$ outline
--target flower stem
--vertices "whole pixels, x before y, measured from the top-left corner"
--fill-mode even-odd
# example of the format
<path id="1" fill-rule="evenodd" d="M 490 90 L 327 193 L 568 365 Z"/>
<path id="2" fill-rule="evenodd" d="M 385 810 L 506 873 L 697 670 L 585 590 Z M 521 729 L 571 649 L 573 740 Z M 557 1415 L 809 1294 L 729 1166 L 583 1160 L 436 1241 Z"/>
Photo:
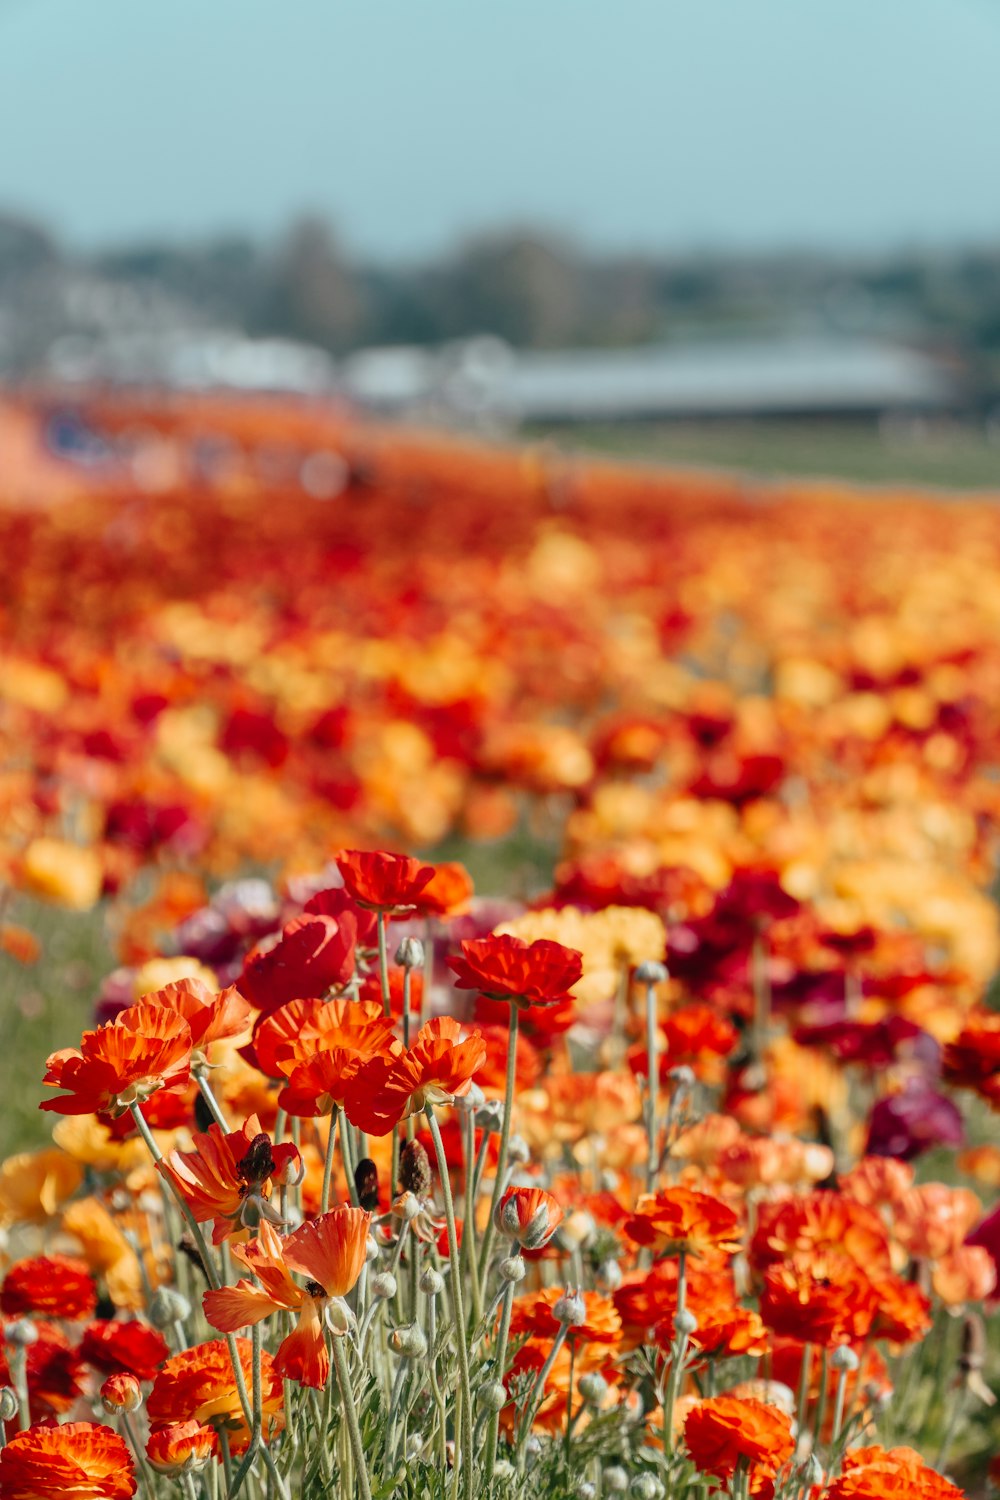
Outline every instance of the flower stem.
<path id="1" fill-rule="evenodd" d="M 324 1162 L 320 1206 L 321 1213 L 326 1213 L 330 1206 L 330 1197 L 335 1144 L 337 1139 L 337 1118 L 332 1112 L 329 1118 L 329 1127 Z"/>
<path id="2" fill-rule="evenodd" d="M 372 1500 L 371 1488 L 360 1427 L 344 1345 L 343 1338 L 335 1335 L 332 1340 L 334 1361 L 355 1465 L 357 1492 L 361 1500 Z"/>
<path id="3" fill-rule="evenodd" d="M 377 925 L 379 972 L 384 1015 L 387 1017 L 391 1015 L 391 1007 L 387 950 L 387 928 L 389 919 L 388 912 L 378 911 Z"/>
<path id="4" fill-rule="evenodd" d="M 191 1231 L 210 1286 L 217 1290 L 220 1284 L 217 1271 L 201 1227 L 183 1196 L 177 1188 L 171 1176 L 167 1173 L 167 1179 L 185 1219 Z M 157 1167 L 164 1159 L 138 1104 L 135 1103 L 129 1106 L 133 1119 Z"/>
<path id="5" fill-rule="evenodd" d="M 689 1337 L 686 1332 L 675 1335 L 672 1351 L 671 1368 L 663 1404 L 663 1432 L 664 1452 L 669 1455 L 673 1452 L 674 1431 L 673 1414 L 678 1394 Z M 682 1250 L 678 1256 L 677 1290 L 675 1320 L 686 1311 L 686 1252 Z"/>
<path id="6" fill-rule="evenodd" d="M 647 1068 L 648 1078 L 648 1119 L 647 1123 L 648 1147 L 646 1182 L 646 1192 L 654 1193 L 659 1166 L 658 1115 L 658 1092 L 659 1078 L 657 994 L 655 983 L 649 982 L 646 988 Z"/>
<path id="7" fill-rule="evenodd" d="M 442 1189 L 446 1219 L 451 1271 L 450 1286 L 452 1298 L 462 1406 L 461 1419 L 462 1448 L 461 1465 L 464 1492 L 468 1500 L 472 1500 L 474 1494 L 472 1406 L 467 1327 L 465 1318 L 456 1227 L 448 1164 L 443 1142 L 432 1105 L 428 1103 L 424 1108 L 434 1143 Z M 472 1232 L 472 1226 L 466 1226 L 465 1232 Z"/>
<path id="8" fill-rule="evenodd" d="M 201 1094 L 215 1122 L 224 1133 L 228 1133 L 230 1129 L 229 1123 L 226 1119 L 216 1099 L 204 1069 L 199 1067 L 193 1071 Z"/>
<path id="9" fill-rule="evenodd" d="M 491 1199 L 489 1219 L 486 1228 L 478 1266 L 480 1282 L 484 1282 L 488 1270 L 494 1235 L 494 1216 L 503 1190 L 506 1174 L 516 1073 L 516 1059 L 519 1017 L 519 1008 L 513 1000 L 510 1006 L 510 1022 L 503 1120 L 496 1173 Z"/>
<path id="10" fill-rule="evenodd" d="M 504 1287 L 500 1327 L 498 1337 L 494 1373 L 494 1379 L 502 1385 L 505 1372 L 507 1349 L 513 1302 L 516 1283 L 509 1280 Z M 486 1454 L 483 1486 L 486 1494 L 490 1494 L 493 1483 L 499 1432 L 499 1411 L 492 1411 L 490 1416 L 486 1442 Z"/>
<path id="11" fill-rule="evenodd" d="M 252 1371 L 251 1422 L 250 1441 L 242 1461 L 233 1478 L 228 1494 L 228 1500 L 234 1500 L 249 1475 L 260 1447 L 262 1423 L 262 1368 L 261 1345 L 261 1326 L 258 1321 L 252 1327 Z"/>

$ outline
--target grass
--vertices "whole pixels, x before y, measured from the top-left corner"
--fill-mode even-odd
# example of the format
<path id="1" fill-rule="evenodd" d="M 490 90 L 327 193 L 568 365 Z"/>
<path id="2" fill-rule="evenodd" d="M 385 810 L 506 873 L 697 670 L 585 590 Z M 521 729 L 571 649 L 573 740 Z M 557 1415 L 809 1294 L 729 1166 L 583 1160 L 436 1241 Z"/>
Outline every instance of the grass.
<path id="1" fill-rule="evenodd" d="M 1000 444 L 979 427 L 943 422 L 915 428 L 884 431 L 863 422 L 732 422 L 713 423 L 592 425 L 579 428 L 536 431 L 535 436 L 551 437 L 562 447 L 640 461 L 728 470 L 753 476 L 835 478 L 854 482 L 967 490 L 1000 489 Z"/>

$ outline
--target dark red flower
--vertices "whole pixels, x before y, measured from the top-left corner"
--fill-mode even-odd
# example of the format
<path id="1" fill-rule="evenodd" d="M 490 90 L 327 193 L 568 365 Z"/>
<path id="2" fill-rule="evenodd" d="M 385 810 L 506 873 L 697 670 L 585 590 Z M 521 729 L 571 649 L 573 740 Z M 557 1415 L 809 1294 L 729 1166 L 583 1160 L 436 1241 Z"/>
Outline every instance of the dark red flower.
<path id="1" fill-rule="evenodd" d="M 571 987 L 583 976 L 582 954 L 549 939 L 539 939 L 529 944 L 521 938 L 507 934 L 495 934 L 484 938 L 463 941 L 461 956 L 448 956 L 447 963 L 456 975 L 455 985 L 461 989 L 476 990 L 490 999 L 512 1001 L 522 1007 L 564 1004 L 570 998 Z"/>
<path id="2" fill-rule="evenodd" d="M 251 953 L 245 962 L 237 989 L 258 1009 L 268 1013 L 291 1000 L 323 997 L 330 989 L 346 983 L 354 972 L 356 935 L 356 926 L 350 914 L 346 913 L 338 919 L 320 915 L 304 915 L 288 922 L 275 946 Z"/>

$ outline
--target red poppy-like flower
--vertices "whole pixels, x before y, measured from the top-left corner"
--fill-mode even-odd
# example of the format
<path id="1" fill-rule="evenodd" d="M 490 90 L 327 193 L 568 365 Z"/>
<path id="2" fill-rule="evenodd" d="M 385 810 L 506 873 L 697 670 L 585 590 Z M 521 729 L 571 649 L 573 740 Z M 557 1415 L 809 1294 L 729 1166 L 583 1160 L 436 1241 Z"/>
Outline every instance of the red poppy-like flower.
<path id="1" fill-rule="evenodd" d="M 138 1409 L 142 1401 L 142 1394 L 138 1380 L 131 1374 L 119 1372 L 108 1376 L 100 1388 L 100 1394 L 105 1410 L 112 1414 L 123 1412 L 130 1413 Z"/>
<path id="2" fill-rule="evenodd" d="M 974 1089 L 995 1106 L 1000 1107 L 1000 1013 L 984 1012 L 969 1017 L 958 1036 L 944 1048 L 942 1075 L 954 1084 Z"/>
<path id="3" fill-rule="evenodd" d="M 194 1151 L 173 1150 L 157 1169 L 184 1199 L 198 1223 L 213 1221 L 213 1244 L 254 1225 L 261 1215 L 267 1216 L 273 1180 L 296 1180 L 301 1164 L 297 1149 L 292 1143 L 276 1144 L 261 1130 L 258 1116 L 250 1116 L 237 1131 L 224 1133 L 217 1124 L 211 1124 L 207 1132 L 193 1135 Z"/>
<path id="4" fill-rule="evenodd" d="M 510 934 L 494 934 L 483 938 L 463 941 L 461 956 L 448 956 L 447 963 L 454 973 L 456 988 L 476 990 L 490 999 L 512 1001 L 522 1007 L 561 1004 L 570 999 L 570 989 L 582 977 L 583 961 L 580 952 L 548 939 L 539 939 L 531 943 Z"/>
<path id="5" fill-rule="evenodd" d="M 731 1479 L 740 1463 L 749 1470 L 751 1491 L 756 1488 L 755 1480 L 773 1478 L 779 1467 L 790 1458 L 794 1449 L 790 1417 L 778 1408 L 750 1398 L 722 1396 L 698 1402 L 687 1415 L 684 1425 L 684 1441 L 690 1456 L 699 1470 L 727 1482 Z"/>
<path id="6" fill-rule="evenodd" d="M 77 1352 L 61 1329 L 49 1322 L 37 1321 L 34 1325 L 38 1337 L 26 1349 L 26 1374 L 29 1397 L 29 1413 L 33 1423 L 49 1417 L 69 1411 L 82 1393 L 83 1366 Z M 0 1384 L 13 1384 L 7 1359 L 0 1352 Z"/>
<path id="7" fill-rule="evenodd" d="M 125 1441 L 108 1426 L 82 1422 L 53 1426 L 32 1427 L 12 1437 L 0 1452 L 0 1492 L 6 1500 L 62 1500 L 69 1495 L 75 1500 L 126 1500 L 137 1492 L 132 1458 Z"/>
<path id="8" fill-rule="evenodd" d="M 563 1219 L 563 1210 L 555 1198 L 543 1189 L 511 1186 L 503 1193 L 495 1212 L 495 1224 L 500 1233 L 512 1239 L 523 1248 L 530 1250 L 540 1249 L 547 1243 Z"/>
<path id="9" fill-rule="evenodd" d="M 392 964 L 388 969 L 389 998 L 390 1016 L 399 1018 L 403 1013 L 406 975 L 409 974 L 409 1008 L 411 1015 L 420 1013 L 423 995 L 424 977 L 419 969 L 405 969 L 401 966 Z M 376 973 L 366 975 L 358 990 L 359 999 L 368 1002 L 377 1001 L 382 1012 L 382 992 L 380 975 Z"/>
<path id="10" fill-rule="evenodd" d="M 870 1332 L 878 1307 L 877 1295 L 871 1281 L 853 1260 L 844 1255 L 826 1251 L 815 1251 L 791 1256 L 788 1260 L 767 1268 L 760 1300 L 760 1314 L 765 1324 L 778 1335 L 824 1346 L 863 1339 Z"/>
<path id="11" fill-rule="evenodd" d="M 731 1358 L 743 1355 L 760 1356 L 767 1352 L 770 1337 L 758 1313 L 737 1303 L 734 1295 L 731 1301 L 688 1301 L 687 1308 L 697 1319 L 697 1328 L 689 1337 L 692 1348 L 707 1359 Z M 653 1327 L 652 1341 L 667 1354 L 675 1343 L 676 1332 L 673 1312 Z"/>
<path id="12" fill-rule="evenodd" d="M 412 1047 L 395 1057 L 379 1056 L 367 1063 L 355 1075 L 348 1088 L 345 1106 L 348 1117 L 356 1127 L 373 1136 L 385 1136 L 403 1119 L 420 1112 L 428 1104 L 437 1105 L 467 1094 L 473 1077 L 485 1059 L 486 1047 L 477 1031 L 462 1041 L 462 1026 L 451 1017 L 440 1017 L 429 1022 L 419 1031 Z"/>
<path id="13" fill-rule="evenodd" d="M 383 851 L 371 852 L 345 849 L 335 859 L 348 894 L 363 906 L 387 912 L 405 910 L 414 906 L 419 895 L 435 876 L 435 868 L 414 858 Z"/>
<path id="14" fill-rule="evenodd" d="M 0 1295 L 0 1308 L 8 1317 L 17 1317 L 27 1313 L 40 1313 L 48 1317 L 75 1322 L 91 1317 L 96 1307 L 96 1290 L 91 1272 L 86 1262 L 61 1255 L 35 1257 L 18 1262 L 7 1272 Z"/>
<path id="15" fill-rule="evenodd" d="M 674 1187 L 655 1194 L 642 1195 L 637 1202 L 635 1212 L 624 1224 L 624 1231 L 635 1244 L 653 1248 L 656 1254 L 731 1255 L 741 1247 L 739 1221 L 733 1209 L 713 1196 L 682 1187 Z"/>
<path id="16" fill-rule="evenodd" d="M 202 1298 L 206 1317 L 213 1326 L 226 1333 L 249 1326 L 280 1310 L 298 1312 L 297 1326 L 281 1344 L 275 1357 L 275 1370 L 281 1375 L 317 1389 L 323 1388 L 329 1373 L 329 1357 L 323 1333 L 324 1320 L 335 1334 L 344 1334 L 352 1321 L 343 1299 L 354 1286 L 364 1265 L 371 1213 L 342 1205 L 302 1226 L 282 1240 L 265 1221 L 256 1240 L 245 1247 L 234 1246 L 234 1256 L 256 1277 L 255 1283 L 241 1277 L 236 1286 L 207 1291 Z M 294 1271 L 308 1278 L 304 1289 L 291 1278 Z"/>
<path id="17" fill-rule="evenodd" d="M 191 1029 L 182 1016 L 142 1001 L 121 1012 L 114 1020 L 82 1036 L 80 1049 L 64 1049 L 49 1056 L 43 1084 L 69 1091 L 61 1097 L 44 1100 L 40 1108 L 70 1115 L 95 1113 L 124 1114 L 132 1104 L 142 1102 L 158 1089 L 177 1090 L 185 1088 L 189 1082 L 192 1045 Z"/>
<path id="18" fill-rule="evenodd" d="M 355 923 L 357 935 L 356 939 L 357 947 L 370 950 L 376 946 L 378 918 L 376 911 L 360 906 L 341 885 L 323 889 L 310 897 L 303 908 L 303 914 L 320 914 L 339 919 L 347 913 Z"/>
<path id="19" fill-rule="evenodd" d="M 963 1493 L 958 1487 L 925 1464 L 919 1454 L 909 1447 L 901 1447 L 888 1450 L 874 1446 L 848 1451 L 843 1457 L 841 1475 L 832 1481 L 825 1492 L 826 1500 L 949 1500 L 962 1500 Z"/>
<path id="20" fill-rule="evenodd" d="M 213 1458 L 218 1455 L 218 1439 L 214 1429 L 192 1420 L 159 1428 L 150 1435 L 146 1447 L 147 1460 L 154 1471 L 174 1476 L 184 1473 L 198 1473 Z"/>
<path id="21" fill-rule="evenodd" d="M 236 986 L 254 1007 L 268 1014 L 291 1000 L 323 997 L 331 989 L 344 984 L 352 977 L 355 964 L 356 925 L 352 916 L 347 912 L 339 918 L 320 915 L 302 915 L 286 924 L 278 941 L 272 946 L 250 952 Z"/>
<path id="22" fill-rule="evenodd" d="M 338 998 L 327 1002 L 316 999 L 296 1000 L 283 1005 L 262 1019 L 254 1034 L 252 1062 L 268 1076 L 277 1079 L 290 1077 L 297 1065 L 312 1058 L 318 1050 L 340 1048 L 357 1051 L 367 1058 L 392 1047 L 394 1028 L 392 1018 L 384 1016 L 381 998 L 356 1000 Z"/>
<path id="23" fill-rule="evenodd" d="M 143 996 L 143 1003 L 157 1005 L 182 1017 L 190 1026 L 193 1048 L 203 1055 L 211 1043 L 239 1036 L 248 1029 L 252 1016 L 252 1009 L 244 997 L 234 985 L 216 994 L 196 978 L 186 978 Z"/>
<path id="24" fill-rule="evenodd" d="M 158 1368 L 169 1355 L 169 1348 L 161 1333 L 137 1320 L 102 1320 L 90 1323 L 84 1331 L 79 1347 L 79 1357 L 95 1369 L 106 1374 L 125 1373 L 133 1375 L 140 1380 L 153 1380 Z"/>
<path id="25" fill-rule="evenodd" d="M 169 1359 L 156 1376 L 145 1408 L 151 1423 L 156 1427 L 190 1421 L 224 1426 L 230 1434 L 230 1444 L 234 1452 L 245 1446 L 249 1438 L 226 1341 L 213 1340 L 182 1351 Z M 269 1354 L 263 1350 L 261 1360 L 261 1383 L 266 1436 L 277 1428 L 282 1412 L 283 1392 L 282 1381 Z M 248 1389 L 252 1378 L 252 1345 L 248 1339 L 235 1339 L 237 1354 Z"/>
<path id="26" fill-rule="evenodd" d="M 877 1310 L 870 1331 L 870 1338 L 884 1338 L 895 1344 L 911 1343 L 923 1338 L 933 1324 L 930 1299 L 916 1284 L 908 1282 L 895 1274 L 874 1281 L 874 1289 L 877 1301 Z"/>
<path id="27" fill-rule="evenodd" d="M 562 1326 L 552 1310 L 567 1294 L 561 1287 L 550 1287 L 538 1292 L 530 1293 L 516 1299 L 513 1306 L 510 1328 L 511 1338 L 525 1337 L 553 1340 Z M 582 1343 L 616 1346 L 621 1336 L 621 1320 L 612 1300 L 596 1292 L 588 1291 L 579 1294 L 584 1306 L 584 1318 L 568 1327 L 567 1334 L 570 1339 Z"/>

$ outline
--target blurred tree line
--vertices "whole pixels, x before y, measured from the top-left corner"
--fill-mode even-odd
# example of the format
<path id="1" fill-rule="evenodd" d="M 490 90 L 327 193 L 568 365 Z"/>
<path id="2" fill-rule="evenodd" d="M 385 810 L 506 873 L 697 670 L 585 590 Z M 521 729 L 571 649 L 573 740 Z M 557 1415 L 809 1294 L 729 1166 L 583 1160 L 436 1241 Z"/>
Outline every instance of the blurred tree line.
<path id="1" fill-rule="evenodd" d="M 742 334 L 834 332 L 901 338 L 961 357 L 989 388 L 1000 386 L 1000 248 L 846 258 L 816 253 L 670 255 L 593 253 L 559 236 L 516 227 L 470 237 L 429 264 L 375 264 L 350 254 L 331 226 L 318 217 L 302 218 L 272 244 L 232 235 L 198 244 L 153 243 L 87 256 L 71 252 L 36 224 L 0 214 L 0 370 L 30 372 L 56 337 L 89 333 L 223 327 L 311 342 L 338 356 L 363 345 L 405 343 L 431 344 L 475 334 L 492 333 L 520 347 L 608 346 Z"/>

